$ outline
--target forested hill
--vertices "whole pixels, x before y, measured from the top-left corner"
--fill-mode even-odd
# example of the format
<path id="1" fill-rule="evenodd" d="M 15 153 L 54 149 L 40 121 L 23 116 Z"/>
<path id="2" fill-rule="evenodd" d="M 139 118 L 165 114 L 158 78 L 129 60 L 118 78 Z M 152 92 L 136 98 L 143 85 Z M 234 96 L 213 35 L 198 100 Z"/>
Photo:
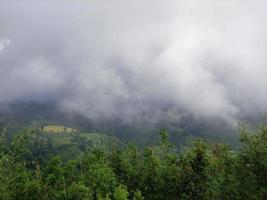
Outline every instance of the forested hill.
<path id="1" fill-rule="evenodd" d="M 115 141 L 108 149 L 97 145 L 93 148 L 84 148 L 77 157 L 66 159 L 67 153 L 40 161 L 40 155 L 46 155 L 41 151 L 32 151 L 32 145 L 40 146 L 39 150 L 48 150 L 41 147 L 42 142 L 48 142 L 50 148 L 54 148 L 55 141 L 50 143 L 45 138 L 41 143 L 39 133 L 28 130 L 16 135 L 11 143 L 7 142 L 4 131 L 0 138 L 0 200 L 7 200 L 135 200 L 219 200 L 223 199 L 240 200 L 265 200 L 267 196 L 267 126 L 260 125 L 255 131 L 251 131 L 244 127 L 240 127 L 240 138 L 242 145 L 238 151 L 234 151 L 227 145 L 206 142 L 202 139 L 198 139 L 183 147 L 179 152 L 168 139 L 168 133 L 164 129 L 160 131 L 160 139 L 156 145 L 141 149 L 133 145 L 122 145 Z M 84 139 L 77 143 L 82 144 L 86 147 L 92 147 L 92 143 L 83 143 Z M 64 149 L 70 153 L 72 149 Z"/>
<path id="2" fill-rule="evenodd" d="M 41 103 L 33 102 L 16 102 L 10 104 L 3 109 L 0 108 L 0 122 L 8 128 L 9 134 L 11 137 L 20 130 L 24 128 L 36 128 L 43 125 L 61 125 L 78 129 L 82 132 L 88 132 L 101 133 L 118 138 L 125 142 L 132 142 L 141 146 L 155 143 L 158 138 L 157 132 L 162 128 L 168 129 L 169 133 L 169 137 L 172 142 L 178 145 L 185 144 L 188 139 L 202 137 L 213 141 L 229 143 L 236 147 L 238 141 L 238 135 L 236 132 L 235 128 L 229 127 L 222 122 L 218 121 L 207 122 L 194 120 L 191 116 L 186 116 L 178 120 L 161 120 L 154 123 L 147 121 L 133 121 L 129 123 L 117 118 L 109 119 L 105 119 L 91 120 L 77 113 L 64 112 L 60 110 L 55 102 L 45 102 Z"/>

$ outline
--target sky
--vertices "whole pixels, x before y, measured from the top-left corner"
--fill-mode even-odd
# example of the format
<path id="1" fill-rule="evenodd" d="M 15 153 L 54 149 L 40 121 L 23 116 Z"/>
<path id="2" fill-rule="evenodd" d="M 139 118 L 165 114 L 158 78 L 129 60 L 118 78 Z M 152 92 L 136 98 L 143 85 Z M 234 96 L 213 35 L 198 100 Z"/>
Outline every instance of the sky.
<path id="1" fill-rule="evenodd" d="M 233 125 L 245 117 L 253 117 L 267 110 L 267 2 L 258 0 L 253 1 L 239 0 L 232 1 L 206 0 L 169 1 L 157 0 L 114 1 L 60 0 L 34 0 L 30 1 L 12 0 L 0 0 L 0 105 L 18 101 L 36 101 L 40 102 L 53 101 L 64 111 L 80 113 L 90 119 L 119 118 L 129 121 L 138 119 L 155 121 L 163 119 L 179 120 L 183 115 L 189 115 L 196 119 L 219 119 Z"/>

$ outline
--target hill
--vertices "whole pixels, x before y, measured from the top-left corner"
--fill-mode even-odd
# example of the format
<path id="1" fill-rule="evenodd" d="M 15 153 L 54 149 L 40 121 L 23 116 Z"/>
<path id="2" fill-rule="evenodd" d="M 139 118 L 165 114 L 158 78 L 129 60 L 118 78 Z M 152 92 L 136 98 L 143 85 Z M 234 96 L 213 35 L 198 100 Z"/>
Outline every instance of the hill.
<path id="1" fill-rule="evenodd" d="M 120 139 L 121 141 L 134 143 L 143 146 L 150 144 L 154 144 L 158 138 L 157 134 L 161 128 L 168 129 L 170 136 L 170 140 L 178 146 L 186 143 L 186 140 L 201 137 L 217 142 L 225 142 L 236 146 L 238 143 L 238 134 L 235 134 L 236 130 L 218 121 L 214 121 L 210 123 L 194 120 L 191 116 L 186 116 L 182 119 L 170 121 L 166 120 L 159 121 L 155 123 L 140 121 L 126 122 L 121 119 L 111 119 L 91 120 L 76 113 L 68 113 L 60 111 L 54 102 L 46 102 L 40 103 L 32 102 L 28 103 L 24 102 L 18 102 L 10 104 L 4 109 L 0 109 L 0 121 L 4 126 L 8 128 L 9 136 L 10 140 L 16 133 L 25 128 L 32 128 L 37 129 L 44 126 L 45 131 L 52 131 L 56 133 L 64 131 L 65 127 L 68 131 L 72 131 L 68 128 L 73 128 L 73 130 L 78 130 L 78 132 L 101 133 Z"/>

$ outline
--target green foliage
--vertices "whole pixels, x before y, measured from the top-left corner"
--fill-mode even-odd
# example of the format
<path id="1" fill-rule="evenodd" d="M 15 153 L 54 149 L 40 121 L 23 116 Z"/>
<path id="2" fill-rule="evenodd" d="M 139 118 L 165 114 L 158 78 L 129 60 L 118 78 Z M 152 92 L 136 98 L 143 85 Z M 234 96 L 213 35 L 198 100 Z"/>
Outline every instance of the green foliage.
<path id="1" fill-rule="evenodd" d="M 120 184 L 120 185 L 115 188 L 114 194 L 113 197 L 114 195 L 114 200 L 127 200 L 128 198 L 128 194 L 129 196 L 127 189 L 127 187 L 123 185 Z"/>
<path id="2" fill-rule="evenodd" d="M 68 196 L 67 200 L 90 200 L 94 199 L 92 198 L 92 194 L 88 187 L 87 187 L 83 184 L 81 182 L 75 183 L 77 182 L 72 182 L 70 186 L 69 186 L 67 190 Z"/>
<path id="3" fill-rule="evenodd" d="M 254 131 L 250 131 L 245 127 L 241 127 L 240 131 L 241 135 L 240 141 L 241 139 L 243 146 L 238 156 L 237 169 L 240 176 L 238 177 L 239 181 L 239 193 L 241 194 L 241 198 L 258 199 L 262 198 L 263 199 L 267 197 L 267 127 L 262 124 Z"/>
<path id="4" fill-rule="evenodd" d="M 144 200 L 143 196 L 142 195 L 141 191 L 138 190 L 134 193 L 133 200 Z"/>
<path id="5" fill-rule="evenodd" d="M 95 151 L 89 152 L 84 158 L 82 164 L 84 180 L 85 184 L 89 186 L 92 189 L 93 193 L 94 198 L 98 195 L 104 197 L 111 191 L 113 191 L 116 185 L 116 177 L 110 166 L 108 164 L 104 152 L 95 150 L 97 151 Z"/>
<path id="6" fill-rule="evenodd" d="M 242 145 L 239 151 L 233 151 L 226 144 L 213 144 L 201 139 L 195 140 L 189 145 L 178 152 L 168 140 L 168 134 L 166 130 L 160 130 L 160 141 L 158 146 L 151 146 L 141 149 L 133 145 L 122 146 L 117 143 L 108 149 L 86 147 L 92 143 L 83 143 L 84 151 L 78 147 L 60 145 L 61 149 L 41 135 L 36 135 L 27 130 L 15 136 L 12 142 L 8 143 L 3 133 L 0 138 L 0 200 L 131 200 L 222 200 L 241 200 L 245 199 L 254 200 L 266 199 L 267 193 L 267 127 L 262 125 L 253 131 L 243 127 L 240 128 L 240 138 Z M 80 149 L 73 159 L 68 158 L 75 148 Z M 55 156 L 60 152 L 61 157 Z M 82 140 L 70 140 L 77 142 Z"/>

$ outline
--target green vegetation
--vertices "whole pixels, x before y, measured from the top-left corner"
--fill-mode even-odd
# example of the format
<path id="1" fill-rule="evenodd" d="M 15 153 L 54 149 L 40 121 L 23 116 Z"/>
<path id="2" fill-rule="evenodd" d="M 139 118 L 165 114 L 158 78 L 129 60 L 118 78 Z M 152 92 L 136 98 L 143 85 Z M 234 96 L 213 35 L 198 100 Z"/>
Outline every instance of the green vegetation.
<path id="1" fill-rule="evenodd" d="M 139 146 L 144 147 L 151 144 L 155 144 L 158 139 L 158 134 L 154 134 L 164 127 L 167 128 L 169 132 L 169 140 L 178 146 L 186 144 L 187 140 L 200 137 L 203 138 L 207 138 L 215 142 L 223 142 L 228 143 L 234 146 L 238 146 L 238 134 L 236 134 L 236 130 L 220 124 L 221 123 L 211 125 L 210 123 L 195 121 L 191 116 L 184 116 L 180 119 L 176 121 L 171 121 L 164 119 L 161 120 L 156 123 L 145 122 L 141 120 L 134 121 L 130 123 L 125 123 L 125 121 L 117 118 L 109 119 L 98 119 L 90 120 L 83 116 L 72 113 L 63 113 L 57 109 L 55 102 L 35 103 L 37 102 L 16 102 L 9 105 L 6 110 L 9 112 L 0 111 L 0 122 L 2 122 L 8 130 L 8 140 L 11 141 L 11 138 L 20 130 L 27 128 L 39 129 L 43 126 L 60 126 L 73 128 L 79 132 L 77 133 L 102 133 L 117 138 L 122 141 L 126 142 L 130 141 Z"/>
<path id="2" fill-rule="evenodd" d="M 199 138 L 178 151 L 173 144 L 169 142 L 167 130 L 161 130 L 158 145 L 146 147 L 141 149 L 133 145 L 124 145 L 106 136 L 94 133 L 69 136 L 71 134 L 53 135 L 35 132 L 28 130 L 16 135 L 10 143 L 6 140 L 5 133 L 0 138 L 0 200 L 103 200 L 220 200 L 224 199 L 235 200 L 265 200 L 267 196 L 267 126 L 261 125 L 254 132 L 244 127 L 240 127 L 240 140 L 242 144 L 238 151 L 233 151 L 228 145 L 210 143 Z"/>
<path id="3" fill-rule="evenodd" d="M 28 147 L 30 151 L 33 155 L 35 159 L 39 161 L 40 164 L 46 163 L 54 156 L 60 156 L 62 161 L 65 162 L 75 159 L 77 160 L 84 152 L 94 150 L 96 149 L 106 151 L 110 151 L 115 143 L 116 144 L 121 146 L 125 145 L 122 142 L 114 137 L 103 134 L 97 133 L 77 133 L 79 132 L 73 133 L 63 132 L 55 134 L 47 134 L 47 132 L 42 131 L 39 129 L 33 129 L 34 134 L 29 135 Z"/>

